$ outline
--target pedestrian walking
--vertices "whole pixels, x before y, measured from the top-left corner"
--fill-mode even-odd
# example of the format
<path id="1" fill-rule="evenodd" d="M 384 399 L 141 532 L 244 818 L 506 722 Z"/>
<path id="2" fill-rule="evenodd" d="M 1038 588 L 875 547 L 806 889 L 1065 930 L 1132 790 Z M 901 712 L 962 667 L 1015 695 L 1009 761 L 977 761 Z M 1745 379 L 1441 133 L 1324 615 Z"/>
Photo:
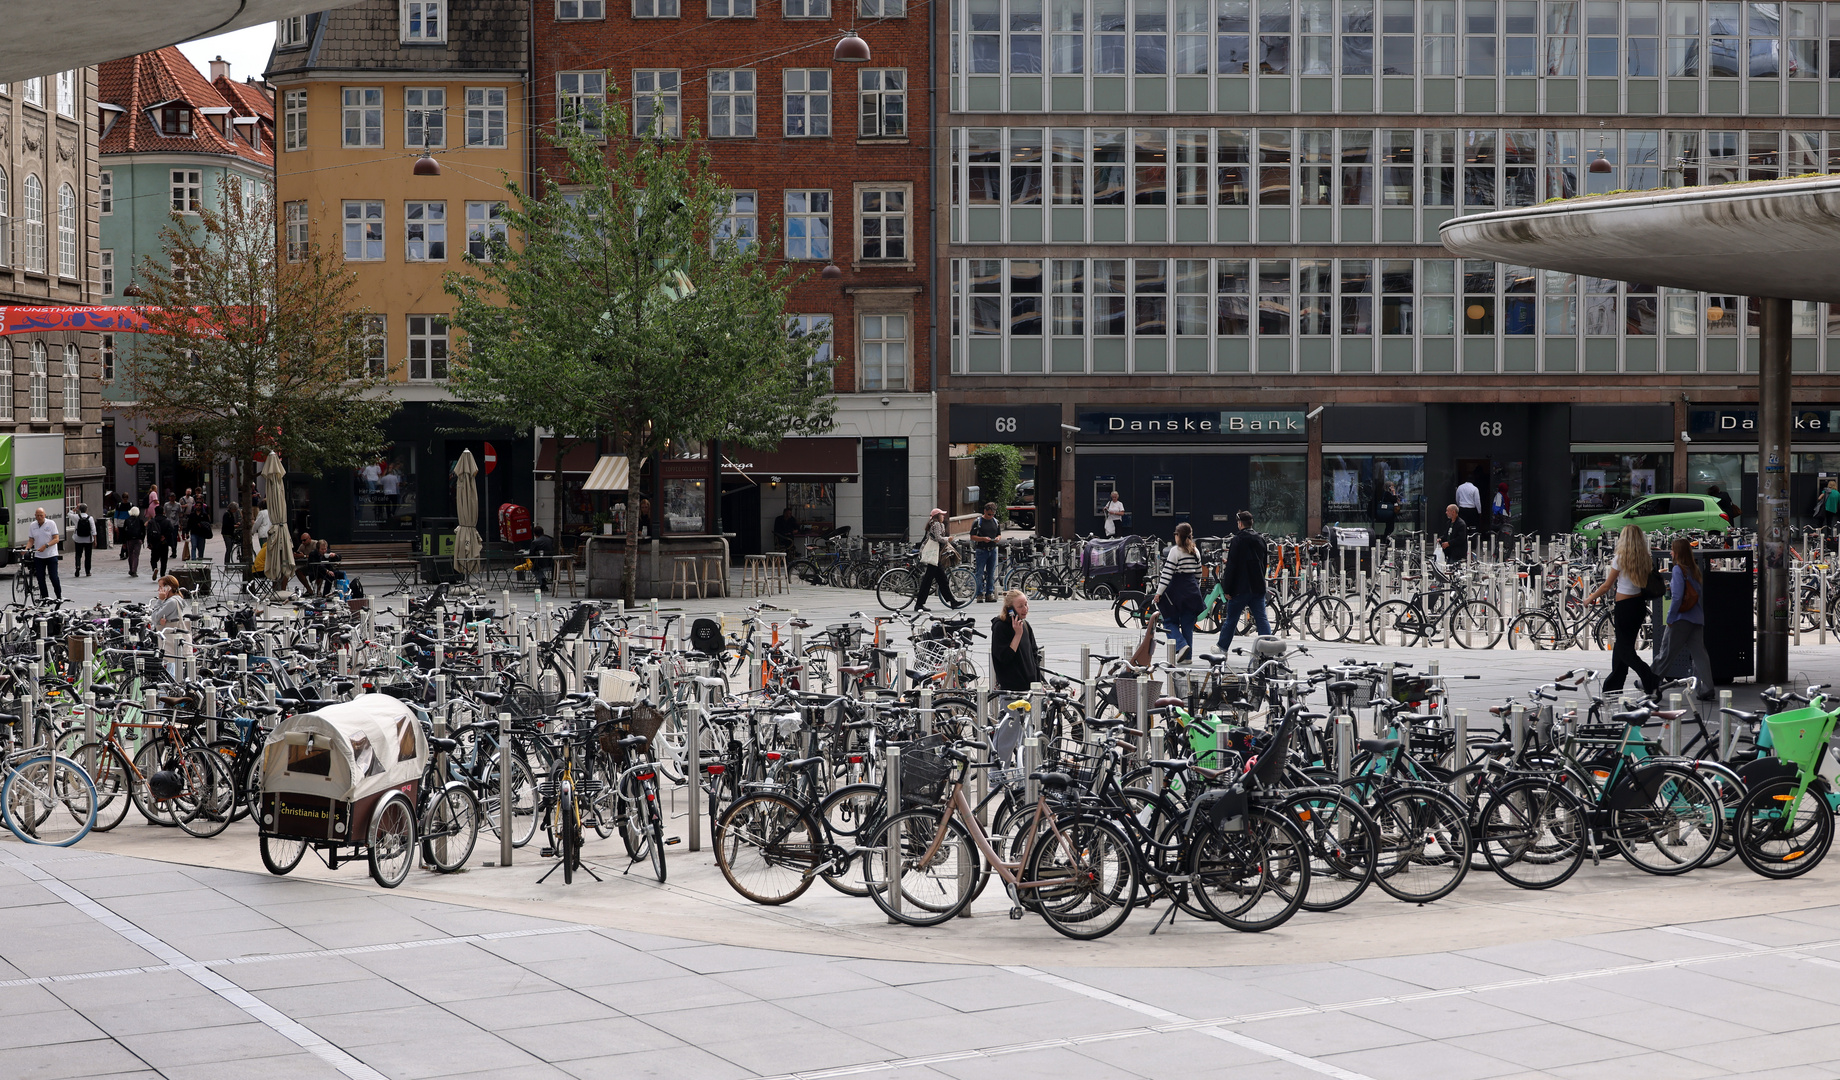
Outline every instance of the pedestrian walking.
<path id="1" fill-rule="evenodd" d="M 1174 529 L 1174 541 L 1165 554 L 1152 600 L 1163 617 L 1166 632 L 1179 643 L 1177 662 L 1185 662 L 1192 657 L 1197 618 L 1204 607 L 1199 585 L 1200 575 L 1203 568 L 1194 539 L 1192 525 L 1183 521 Z"/>
<path id="2" fill-rule="evenodd" d="M 1480 494 L 1479 490 L 1473 482 L 1466 480 L 1456 487 L 1455 500 L 1459 513 L 1472 532 L 1480 530 L 1482 524 Z"/>
<path id="3" fill-rule="evenodd" d="M 127 511 L 127 515 L 117 532 L 117 540 L 122 550 L 122 557 L 128 562 L 129 576 L 137 578 L 142 545 L 147 536 L 146 522 L 143 521 L 139 507 L 130 506 Z"/>
<path id="4" fill-rule="evenodd" d="M 241 539 L 241 530 L 240 507 L 233 501 L 226 504 L 221 521 L 222 533 L 225 548 L 224 555 L 224 566 L 229 566 L 240 547 Z"/>
<path id="5" fill-rule="evenodd" d="M 1265 606 L 1267 553 L 1265 538 L 1253 530 L 1254 518 L 1249 511 L 1241 510 L 1236 517 L 1236 531 L 1227 547 L 1225 567 L 1222 574 L 1222 587 L 1229 599 L 1222 622 L 1218 642 L 1219 651 L 1225 655 L 1230 648 L 1241 614 L 1250 609 L 1259 635 L 1270 635 L 1271 629 Z"/>
<path id="6" fill-rule="evenodd" d="M 1447 563 L 1453 565 L 1463 562 L 1468 557 L 1471 538 L 1471 529 L 1468 523 L 1461 515 L 1461 508 L 1456 504 L 1450 504 L 1446 511 L 1447 522 L 1439 541 L 1439 547 Z"/>
<path id="7" fill-rule="evenodd" d="M 160 578 L 157 583 L 157 598 L 150 614 L 151 627 L 156 631 L 174 628 L 182 628 L 186 612 L 186 606 L 178 579 L 170 574 Z"/>
<path id="8" fill-rule="evenodd" d="M 1398 517 L 1398 493 L 1395 484 L 1390 480 L 1382 483 L 1376 491 L 1371 516 L 1376 525 L 1382 527 L 1374 539 L 1383 539 L 1392 536 Z"/>
<path id="9" fill-rule="evenodd" d="M 28 544 L 32 553 L 31 572 L 41 600 L 51 598 L 46 583 L 48 577 L 57 598 L 62 599 L 61 583 L 57 567 L 61 557 L 58 545 L 62 539 L 62 533 L 57 522 L 47 517 L 42 507 L 34 510 L 34 522 L 28 529 Z"/>
<path id="10" fill-rule="evenodd" d="M 1040 654 L 1031 627 L 1027 621 L 1029 602 L 1025 594 L 1018 590 L 1010 590 L 1003 597 L 1004 611 L 990 622 L 992 670 L 999 690 L 1015 693 L 1028 693 L 1033 685 L 1041 682 Z"/>
<path id="11" fill-rule="evenodd" d="M 1105 516 L 1104 533 L 1108 538 L 1117 536 L 1122 528 L 1122 520 L 1126 513 L 1126 509 L 1119 496 L 1118 492 L 1114 489 L 1104 510 Z"/>
<path id="12" fill-rule="evenodd" d="M 1722 513 L 1727 517 L 1733 530 L 1740 526 L 1740 508 L 1717 484 L 1707 486 L 1707 494 L 1716 500 Z"/>
<path id="13" fill-rule="evenodd" d="M 75 522 L 70 531 L 73 543 L 73 578 L 85 576 L 93 577 L 93 554 L 97 540 L 98 526 L 95 520 L 89 513 L 86 504 L 81 503 L 76 507 Z"/>
<path id="14" fill-rule="evenodd" d="M 138 509 L 133 506 L 131 498 L 124 493 L 117 493 L 114 499 L 113 515 L 115 532 L 114 536 L 118 551 L 118 559 L 127 559 L 126 549 L 120 547 L 124 542 L 123 531 L 131 515 L 138 518 Z M 144 537 L 144 526 L 142 532 Z"/>
<path id="15" fill-rule="evenodd" d="M 166 574 L 173 546 L 177 543 L 177 529 L 164 513 L 151 515 L 146 525 L 150 575 L 157 577 Z"/>
<path id="16" fill-rule="evenodd" d="M 982 514 L 972 525 L 971 534 L 974 552 L 976 584 L 976 601 L 981 602 L 994 602 L 996 598 L 994 590 L 999 538 L 1002 530 L 1001 524 L 995 517 L 996 503 L 985 503 Z"/>
<path id="17" fill-rule="evenodd" d="M 1494 533 L 1506 536 L 1512 534 L 1511 523 L 1511 500 L 1508 484 L 1504 482 L 1499 484 L 1492 501 L 1490 528 Z"/>
<path id="18" fill-rule="evenodd" d="M 1691 541 L 1677 537 L 1671 544 L 1670 604 L 1667 616 L 1666 650 L 1657 672 L 1664 677 L 1683 653 L 1690 658 L 1694 678 L 1697 683 L 1696 696 L 1701 703 L 1715 700 L 1714 678 L 1704 636 L 1705 623 L 1701 592 L 1703 586 Z"/>
<path id="19" fill-rule="evenodd" d="M 252 526 L 252 542 L 257 549 L 265 546 L 273 529 L 273 525 L 268 508 L 266 498 L 259 498 L 255 501 L 256 513 Z"/>
<path id="20" fill-rule="evenodd" d="M 1828 530 L 1840 529 L 1840 480 L 1829 479 L 1817 497 L 1817 524 Z"/>
<path id="21" fill-rule="evenodd" d="M 915 594 L 915 611 L 925 611 L 928 597 L 933 589 L 937 589 L 941 601 L 949 608 L 963 607 L 970 601 L 956 601 L 952 595 L 947 575 L 949 570 L 957 563 L 958 557 L 948 535 L 946 510 L 935 508 L 930 512 L 920 547 L 922 575 Z"/>
<path id="22" fill-rule="evenodd" d="M 188 512 L 186 523 L 190 546 L 189 560 L 203 560 L 207 558 L 206 547 L 213 534 L 210 511 L 207 502 L 198 498 Z"/>
<path id="23" fill-rule="evenodd" d="M 1601 687 L 1605 696 L 1622 689 L 1628 672 L 1633 669 L 1645 694 L 1653 694 L 1660 683 L 1657 674 L 1641 658 L 1636 648 L 1640 630 L 1647 617 L 1649 601 L 1660 597 L 1658 589 L 1653 596 L 1646 596 L 1652 571 L 1652 560 L 1643 530 L 1633 523 L 1621 529 L 1616 543 L 1612 566 L 1607 580 L 1587 597 L 1586 604 L 1594 604 L 1614 588 L 1613 626 L 1615 631 L 1611 670 Z"/>

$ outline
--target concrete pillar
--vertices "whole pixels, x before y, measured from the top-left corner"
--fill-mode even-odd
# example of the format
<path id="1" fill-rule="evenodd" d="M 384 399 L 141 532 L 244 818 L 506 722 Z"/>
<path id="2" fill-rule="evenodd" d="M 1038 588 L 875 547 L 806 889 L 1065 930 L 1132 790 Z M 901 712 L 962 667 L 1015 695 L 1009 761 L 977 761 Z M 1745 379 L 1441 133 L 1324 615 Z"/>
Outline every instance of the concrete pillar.
<path id="1" fill-rule="evenodd" d="M 1760 329 L 1759 467 L 1757 495 L 1758 526 L 1763 560 L 1759 608 L 1757 680 L 1762 684 L 1785 683 L 1789 675 L 1789 569 L 1787 553 L 1790 521 L 1790 459 L 1792 430 L 1790 300 L 1765 298 L 1759 301 L 1762 315 Z"/>

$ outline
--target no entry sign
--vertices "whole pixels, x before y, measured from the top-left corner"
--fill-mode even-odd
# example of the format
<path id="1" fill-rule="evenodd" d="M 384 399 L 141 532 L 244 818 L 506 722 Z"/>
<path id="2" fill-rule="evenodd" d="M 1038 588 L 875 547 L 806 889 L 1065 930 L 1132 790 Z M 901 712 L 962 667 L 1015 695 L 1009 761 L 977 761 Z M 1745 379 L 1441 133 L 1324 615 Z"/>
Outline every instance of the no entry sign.
<path id="1" fill-rule="evenodd" d="M 483 448 L 483 472 L 489 474 L 493 472 L 498 460 L 495 448 L 492 443 L 486 442 Z"/>
<path id="2" fill-rule="evenodd" d="M 129 466 L 133 466 L 137 465 L 140 459 L 140 452 L 136 446 L 128 446 L 124 452 L 124 461 Z"/>

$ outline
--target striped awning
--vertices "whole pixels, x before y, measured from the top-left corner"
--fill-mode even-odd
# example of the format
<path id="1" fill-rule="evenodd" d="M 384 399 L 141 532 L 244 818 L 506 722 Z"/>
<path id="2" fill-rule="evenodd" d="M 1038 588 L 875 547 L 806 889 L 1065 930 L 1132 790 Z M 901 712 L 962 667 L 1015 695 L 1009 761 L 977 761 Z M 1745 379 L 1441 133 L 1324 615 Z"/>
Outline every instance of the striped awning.
<path id="1" fill-rule="evenodd" d="M 583 485 L 583 491 L 626 491 L 629 487 L 629 462 L 626 456 L 607 455 L 600 457 Z"/>

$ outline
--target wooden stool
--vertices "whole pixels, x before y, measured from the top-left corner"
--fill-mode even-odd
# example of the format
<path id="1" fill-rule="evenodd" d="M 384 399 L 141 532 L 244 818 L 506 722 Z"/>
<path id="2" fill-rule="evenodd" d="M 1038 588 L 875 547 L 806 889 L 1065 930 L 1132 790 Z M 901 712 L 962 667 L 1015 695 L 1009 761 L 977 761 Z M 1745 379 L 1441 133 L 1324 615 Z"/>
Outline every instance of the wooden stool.
<path id="1" fill-rule="evenodd" d="M 728 597 L 728 568 L 726 558 L 720 555 L 703 555 L 698 557 L 701 568 L 701 583 L 707 596 L 707 589 L 716 588 L 718 596 Z"/>
<path id="2" fill-rule="evenodd" d="M 777 593 L 789 592 L 789 582 L 788 559 L 786 554 L 775 552 L 764 556 L 767 561 L 768 584 L 771 591 Z"/>
<path id="3" fill-rule="evenodd" d="M 673 557 L 674 570 L 671 590 L 674 598 L 688 598 L 688 590 L 693 587 L 697 589 L 699 598 L 703 596 L 703 587 L 698 575 L 698 558 L 691 556 Z"/>
<path id="4" fill-rule="evenodd" d="M 769 574 L 767 557 L 763 555 L 745 555 L 742 582 L 742 595 L 747 596 L 751 587 L 753 596 L 760 596 Z"/>

